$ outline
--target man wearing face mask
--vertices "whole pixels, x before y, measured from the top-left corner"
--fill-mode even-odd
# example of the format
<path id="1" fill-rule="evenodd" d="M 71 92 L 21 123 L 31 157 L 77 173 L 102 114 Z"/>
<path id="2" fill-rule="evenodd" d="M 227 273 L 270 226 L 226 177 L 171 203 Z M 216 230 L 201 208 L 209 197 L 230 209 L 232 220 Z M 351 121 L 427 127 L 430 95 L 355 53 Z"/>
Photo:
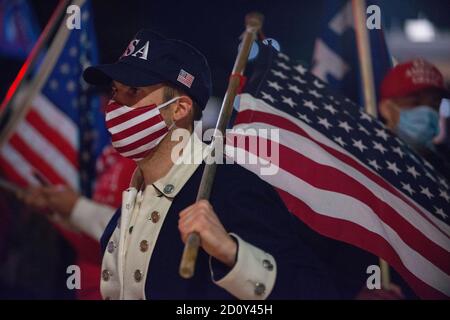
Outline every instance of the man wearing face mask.
<path id="1" fill-rule="evenodd" d="M 445 88 L 443 76 L 436 67 L 424 60 L 419 59 L 397 65 L 385 77 L 381 86 L 381 100 L 379 110 L 388 127 L 417 152 L 427 160 L 439 171 L 448 178 L 450 178 L 450 149 L 436 140 L 439 135 L 440 125 L 439 109 L 442 99 L 450 95 L 449 91 Z"/>
<path id="2" fill-rule="evenodd" d="M 197 299 L 336 298 L 335 289 L 329 280 L 328 273 L 311 249 L 302 242 L 293 226 L 296 218 L 290 214 L 272 187 L 247 170 L 235 164 L 218 166 L 210 200 L 196 202 L 196 196 L 204 166 L 203 162 L 205 145 L 193 132 L 194 120 L 199 120 L 210 96 L 211 84 L 209 67 L 204 56 L 193 47 L 181 41 L 165 38 L 148 30 L 141 30 L 116 63 L 91 67 L 85 70 L 84 78 L 89 84 L 100 85 L 112 84 L 113 96 L 106 108 L 106 122 L 114 147 L 121 155 L 135 160 L 138 166 L 129 189 L 124 192 L 122 206 L 109 223 L 102 237 L 103 253 L 101 291 L 104 299 Z M 182 279 L 177 273 L 186 238 L 192 231 L 200 234 L 202 250 L 198 254 L 195 276 L 189 280 Z M 171 134 L 182 129 L 187 130 L 190 137 L 181 152 L 173 152 L 178 146 L 178 138 L 174 142 Z"/>

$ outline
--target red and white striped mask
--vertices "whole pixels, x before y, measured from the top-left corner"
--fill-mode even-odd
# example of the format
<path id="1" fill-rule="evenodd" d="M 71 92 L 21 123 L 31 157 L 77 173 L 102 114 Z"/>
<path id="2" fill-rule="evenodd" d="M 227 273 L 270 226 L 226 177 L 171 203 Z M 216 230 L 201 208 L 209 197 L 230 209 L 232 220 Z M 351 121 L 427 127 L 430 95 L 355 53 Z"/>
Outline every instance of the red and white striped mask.
<path id="1" fill-rule="evenodd" d="M 151 150 L 157 146 L 162 139 L 166 136 L 170 129 L 166 124 L 161 115 L 160 109 L 176 101 L 180 97 L 176 97 L 160 105 L 154 104 L 142 107 L 134 108 L 119 104 L 112 99 L 106 107 L 106 125 L 111 136 L 113 147 L 123 156 L 138 161 L 144 158 Z"/>

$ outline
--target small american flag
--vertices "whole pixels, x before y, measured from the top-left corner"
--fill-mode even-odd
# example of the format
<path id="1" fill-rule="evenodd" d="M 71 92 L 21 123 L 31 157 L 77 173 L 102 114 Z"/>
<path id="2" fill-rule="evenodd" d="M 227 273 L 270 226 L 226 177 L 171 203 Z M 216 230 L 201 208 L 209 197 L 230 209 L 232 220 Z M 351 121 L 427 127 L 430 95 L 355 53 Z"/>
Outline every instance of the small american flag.
<path id="1" fill-rule="evenodd" d="M 352 244 L 387 260 L 422 298 L 441 298 L 450 296 L 450 229 L 449 224 L 450 206 L 449 183 L 426 162 L 386 129 L 383 124 L 362 111 L 358 106 L 328 89 L 324 82 L 311 75 L 303 65 L 293 63 L 285 54 L 275 52 L 272 48 L 259 44 L 261 50 L 254 66 L 254 71 L 244 93 L 240 95 L 239 111 L 234 126 L 234 139 L 239 135 L 248 136 L 246 129 L 279 129 L 279 141 L 273 141 L 279 148 L 278 172 L 274 175 L 260 175 L 260 168 L 271 159 L 247 144 L 237 145 L 233 140 L 230 156 L 255 156 L 263 158 L 260 165 L 244 165 L 276 188 L 289 210 L 313 229 L 323 235 Z"/>
<path id="2" fill-rule="evenodd" d="M 181 69 L 179 74 L 177 80 L 178 81 L 183 84 L 189 88 L 191 87 L 193 82 L 195 78 L 194 76 L 182 69 Z"/>
<path id="3" fill-rule="evenodd" d="M 81 79 L 82 71 L 89 65 L 97 62 L 96 38 L 93 28 L 92 12 L 90 6 L 90 1 L 86 1 L 82 8 L 82 28 L 72 30 L 54 68 L 42 90 L 34 99 L 24 118 L 18 125 L 10 138 L 0 150 L 0 168 L 3 174 L 10 180 L 22 186 L 35 185 L 39 184 L 32 172 L 39 172 L 49 183 L 67 185 L 88 195 L 91 190 L 92 180 L 95 175 L 95 161 L 107 141 L 107 134 L 104 124 L 103 115 L 100 111 L 99 100 L 89 95 L 87 91 L 88 85 Z"/>

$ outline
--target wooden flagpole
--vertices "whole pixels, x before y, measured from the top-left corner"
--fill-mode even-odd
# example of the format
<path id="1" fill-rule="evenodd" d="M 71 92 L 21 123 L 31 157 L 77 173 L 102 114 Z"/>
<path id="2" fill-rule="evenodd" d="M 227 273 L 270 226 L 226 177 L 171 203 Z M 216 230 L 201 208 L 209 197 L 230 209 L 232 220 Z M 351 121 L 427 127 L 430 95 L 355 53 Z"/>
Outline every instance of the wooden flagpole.
<path id="1" fill-rule="evenodd" d="M 374 78 L 372 64 L 371 49 L 368 30 L 366 26 L 366 0 L 352 0 L 352 9 L 354 20 L 354 26 L 356 34 L 356 40 L 358 52 L 359 62 L 361 72 L 362 84 L 364 96 L 364 104 L 366 112 L 374 117 L 377 117 L 376 93 L 375 91 Z M 386 261 L 380 258 L 379 261 L 381 272 L 381 283 L 383 289 L 389 290 L 390 284 L 390 273 L 389 266 Z"/>
<path id="2" fill-rule="evenodd" d="M 17 107 L 12 110 L 12 114 L 5 126 L 0 134 L 0 149 L 4 145 L 11 135 L 18 124 L 23 118 L 30 107 L 33 100 L 40 91 L 46 82 L 56 63 L 66 43 L 71 31 L 66 26 L 66 21 L 63 19 L 55 36 L 35 77 L 31 81 L 24 96 Z M 64 14 L 66 9 L 65 5 L 67 1 L 64 1 L 64 5 L 58 6 L 58 13 Z M 72 3 L 81 7 L 86 0 L 73 0 Z M 12 99 L 6 104 L 11 105 Z M 18 97 L 16 89 L 14 96 Z"/>
<path id="3" fill-rule="evenodd" d="M 242 76 L 246 66 L 251 47 L 258 34 L 262 28 L 263 20 L 263 16 L 258 13 L 252 13 L 247 15 L 245 20 L 246 26 L 241 47 L 236 58 L 232 72 L 216 126 L 211 144 L 211 150 L 215 150 L 214 145 L 217 140 L 222 140 L 233 110 L 233 104 L 242 80 Z M 200 243 L 200 238 L 198 233 L 191 233 L 187 239 L 181 261 L 179 271 L 180 276 L 186 279 L 191 278 L 194 273 L 196 260 Z M 197 196 L 197 201 L 204 199 L 209 199 L 211 190 L 214 180 L 216 169 L 216 163 L 206 164 L 203 173 Z"/>

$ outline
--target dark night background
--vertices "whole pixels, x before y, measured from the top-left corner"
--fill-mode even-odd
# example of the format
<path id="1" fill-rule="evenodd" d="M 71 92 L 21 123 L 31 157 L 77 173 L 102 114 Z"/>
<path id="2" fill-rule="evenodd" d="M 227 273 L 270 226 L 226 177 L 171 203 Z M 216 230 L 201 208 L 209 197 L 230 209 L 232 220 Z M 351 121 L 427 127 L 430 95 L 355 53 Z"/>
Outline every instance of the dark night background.
<path id="1" fill-rule="evenodd" d="M 311 59 L 315 39 L 319 33 L 324 0 L 307 1 L 295 0 L 231 0 L 223 1 L 193 0 L 189 1 L 159 0 L 148 1 L 138 0 L 93 0 L 93 7 L 101 62 L 113 62 L 120 56 L 135 33 L 142 28 L 150 28 L 166 36 L 180 39 L 189 42 L 205 54 L 210 64 L 212 71 L 215 96 L 223 97 L 226 89 L 226 83 L 236 55 L 240 35 L 244 29 L 244 18 L 246 13 L 257 10 L 265 15 L 264 32 L 267 37 L 274 38 L 280 43 L 282 51 L 308 65 Z M 450 4 L 448 0 L 402 0 L 388 1 L 379 1 L 383 22 L 386 29 L 402 25 L 405 19 L 415 18 L 422 15 L 432 21 L 437 28 L 450 29 Z M 3 97 L 8 86 L 12 81 L 21 65 L 21 61 L 3 60 L 0 63 L 1 72 L 0 87 L 0 96 Z M 44 27 L 50 15 L 56 6 L 58 0 L 30 0 L 32 6 L 38 18 L 40 26 Z"/>
<path id="2" fill-rule="evenodd" d="M 224 1 L 204 0 L 179 1 L 171 0 L 93 0 L 93 9 L 100 59 L 101 64 L 115 62 L 138 30 L 144 28 L 150 28 L 168 37 L 180 39 L 190 43 L 204 53 L 210 63 L 213 79 L 213 95 L 222 99 L 225 93 L 227 81 L 235 59 L 240 36 L 244 30 L 244 16 L 251 11 L 259 11 L 265 15 L 264 36 L 275 39 L 281 44 L 281 51 L 309 66 L 315 41 L 320 34 L 322 13 L 325 9 L 325 0 L 228 0 Z M 10 273 L 20 275 L 11 282 L 31 283 L 27 288 L 26 298 L 71 298 L 71 296 L 61 296 L 61 292 L 66 292 L 65 279 L 51 278 L 47 274 L 56 274 L 59 269 L 64 268 L 66 261 L 73 259 L 71 251 L 67 250 L 59 236 L 51 232 L 49 226 L 42 221 L 42 217 L 30 214 L 14 215 L 17 220 L 14 225 L 20 226 L 20 230 L 12 230 L 10 234 L 19 233 L 26 235 L 11 244 L 13 250 L 24 250 L 26 259 L 21 264 L 17 263 L 20 256 L 14 256 L 12 266 L 21 265 L 20 269 L 12 269 Z M 424 17 L 430 20 L 438 31 L 445 33 L 450 40 L 450 0 L 379 0 L 384 28 L 388 32 L 402 28 L 406 19 L 414 19 Z M 19 60 L 0 58 L 0 100 L 16 76 L 23 62 Z M 44 28 L 59 0 L 28 0 L 37 17 L 41 31 Z M 435 49 L 447 64 L 447 77 L 450 77 L 450 44 L 443 50 L 435 44 L 425 43 L 422 47 Z M 403 50 L 412 55 L 421 54 L 404 46 Z M 52 243 L 52 247 L 47 247 L 43 251 L 39 243 Z M 0 263 L 0 272 L 6 278 L 12 278 L 2 269 Z M 20 207 L 11 207 L 12 212 L 20 212 Z M 43 272 L 38 266 L 52 266 Z M 18 289 L 18 297 L 23 297 L 24 293 Z M 407 58 L 397 52 L 397 57 Z M 35 244 L 28 239 L 37 239 Z M 26 234 L 29 230 L 33 230 L 32 234 Z M 0 300 L 2 295 L 0 282 Z M 0 212 L 7 209 L 0 207 Z"/>

